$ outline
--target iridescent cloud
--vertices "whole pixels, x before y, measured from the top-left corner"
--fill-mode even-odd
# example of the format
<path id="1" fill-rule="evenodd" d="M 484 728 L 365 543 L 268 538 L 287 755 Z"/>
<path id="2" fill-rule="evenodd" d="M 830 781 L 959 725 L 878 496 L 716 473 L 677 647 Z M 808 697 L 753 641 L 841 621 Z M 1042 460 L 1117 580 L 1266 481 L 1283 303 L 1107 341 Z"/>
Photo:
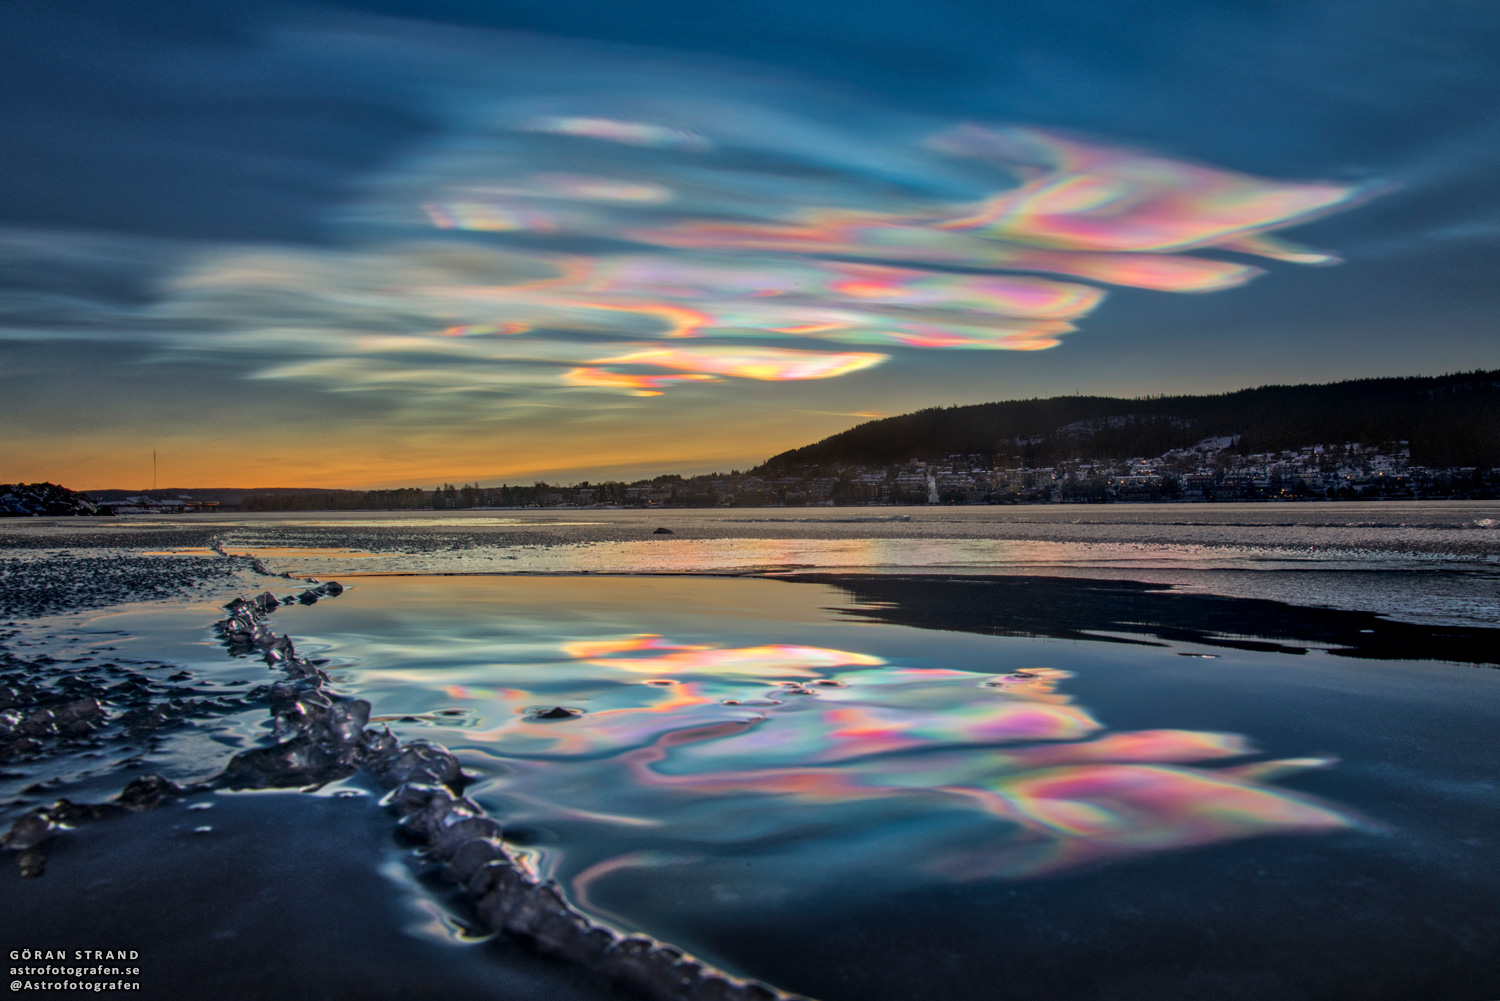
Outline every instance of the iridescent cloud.
<path id="1" fill-rule="evenodd" d="M 788 338 L 927 347 L 975 347 L 1025 349 L 1055 344 L 1058 336 L 1074 328 L 1070 321 L 1094 309 L 1104 292 L 1090 286 L 1026 276 L 957 274 L 848 262 L 792 261 L 762 264 L 715 257 L 691 259 L 650 255 L 623 255 L 601 261 L 555 258 L 558 280 L 454 292 L 455 298 L 483 299 L 492 309 L 528 323 L 622 329 L 668 338 Z M 867 366 L 844 367 L 842 356 L 834 366 L 841 375 Z M 794 374 L 776 374 L 776 380 L 800 377 Z"/>
<path id="2" fill-rule="evenodd" d="M 622 385 L 635 387 L 638 395 L 650 395 L 672 381 L 703 380 L 722 375 L 765 381 L 801 380 L 831 378 L 874 366 L 885 360 L 885 355 L 865 353 L 834 354 L 771 348 L 750 349 L 704 347 L 700 348 L 652 348 L 596 361 L 594 365 L 573 369 L 565 378 L 573 385 Z M 682 375 L 635 375 L 619 372 L 618 367 L 643 366 L 683 371 Z"/>
<path id="3" fill-rule="evenodd" d="M 982 268 L 1061 274 L 1110 284 L 1170 292 L 1211 292 L 1239 286 L 1262 272 L 1259 268 L 1227 261 L 1156 253 L 1115 253 L 1055 250 L 1009 244 L 974 234 L 919 225 L 912 221 L 870 215 L 813 212 L 781 223 L 684 223 L 661 229 L 632 231 L 632 237 L 669 248 L 721 252 L 734 249 L 764 253 L 813 254 L 919 262 L 935 266 Z"/>
<path id="4" fill-rule="evenodd" d="M 631 145 L 696 150 L 708 149 L 710 144 L 700 135 L 684 130 L 647 122 L 631 121 L 604 117 L 559 116 L 543 118 L 528 124 L 532 130 L 560 135 L 583 137 Z"/>
<path id="5" fill-rule="evenodd" d="M 1273 182 L 1247 175 L 1079 141 L 1039 129 L 994 129 L 966 126 L 933 138 L 930 145 L 945 152 L 984 159 L 1022 172 L 1023 184 L 985 199 L 972 213 L 939 223 L 942 228 L 979 231 L 985 235 L 1055 249 L 1129 252 L 1186 250 L 1230 245 L 1243 253 L 1263 252 L 1253 238 L 1265 232 L 1306 221 L 1348 204 L 1358 190 L 1344 184 Z M 1300 257 L 1325 264 L 1336 258 L 1305 251 Z"/>
<path id="6" fill-rule="evenodd" d="M 314 247 L 185 246 L 161 279 L 159 298 L 94 326 L 138 328 L 152 349 L 264 359 L 255 378 L 310 381 L 330 391 L 387 392 L 398 406 L 438 408 L 453 391 L 534 399 L 545 393 L 689 394 L 745 382 L 845 379 L 920 350 L 1036 351 L 1056 347 L 1118 287 L 1204 294 L 1239 286 L 1262 273 L 1245 255 L 1291 264 L 1328 264 L 1334 257 L 1285 242 L 1280 231 L 1354 205 L 1369 192 L 1354 185 L 1268 179 L 1045 129 L 960 123 L 873 107 L 805 80 L 777 80 L 699 65 L 677 67 L 657 54 L 549 43 L 545 50 L 495 34 L 491 59 L 429 38 L 421 74 L 445 81 L 444 122 L 434 138 L 360 183 L 350 201 L 327 219 L 329 240 Z M 335 36 L 319 42 L 319 53 L 352 42 Z"/>
<path id="7" fill-rule="evenodd" d="M 592 312 L 591 326 L 639 330 L 633 319 L 654 318 L 653 337 L 781 337 L 914 348 L 1049 349 L 1102 302 L 1108 285 L 1200 294 L 1235 287 L 1261 273 L 1249 264 L 1183 253 L 1207 248 L 1300 263 L 1331 263 L 1333 256 L 1291 246 L 1270 233 L 1352 204 L 1362 192 L 1350 185 L 1273 181 L 1033 129 L 968 126 L 935 130 L 916 144 L 938 177 L 977 161 L 995 172 L 996 189 L 966 199 L 902 192 L 884 205 L 867 194 L 867 178 L 808 181 L 800 191 L 796 172 L 749 171 L 729 154 L 748 145 L 743 130 L 715 138 L 713 122 L 699 121 L 696 130 L 595 116 L 567 116 L 516 125 L 519 131 L 654 148 L 654 158 L 620 161 L 618 177 L 539 183 L 561 151 L 496 138 L 496 165 L 533 173 L 512 183 L 468 183 L 474 163 L 432 165 L 446 194 L 426 203 L 427 218 L 440 229 L 632 240 L 656 250 L 557 258 L 561 279 L 542 286 L 490 290 L 502 318 L 546 325 L 575 323 Z M 569 371 L 568 383 L 656 394 L 675 379 L 632 376 L 602 365 Z M 748 144 L 760 157 L 803 157 L 790 138 L 800 134 L 784 115 Z M 1019 276 L 1013 272 L 1052 273 L 1097 284 Z"/>

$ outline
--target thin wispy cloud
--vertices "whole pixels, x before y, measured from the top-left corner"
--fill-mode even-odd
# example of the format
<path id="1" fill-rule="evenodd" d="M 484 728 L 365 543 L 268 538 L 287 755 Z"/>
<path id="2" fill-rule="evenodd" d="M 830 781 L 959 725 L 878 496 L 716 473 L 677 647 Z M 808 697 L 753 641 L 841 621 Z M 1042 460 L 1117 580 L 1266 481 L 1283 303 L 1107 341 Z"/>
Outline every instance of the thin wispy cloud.
<path id="1" fill-rule="evenodd" d="M 113 310 L 160 350 L 237 355 L 252 379 L 302 381 L 325 390 L 519 394 L 580 391 L 658 395 L 688 384 L 834 379 L 865 371 L 913 351 L 1050 349 L 1105 304 L 1111 286 L 1201 294 L 1239 286 L 1261 273 L 1254 264 L 1203 253 L 1230 251 L 1298 263 L 1330 263 L 1333 256 L 1283 242 L 1276 231 L 1352 205 L 1362 194 L 1354 185 L 1265 179 L 1039 129 L 926 120 L 832 98 L 807 81 L 752 85 L 740 74 L 595 47 L 557 45 L 516 65 L 514 39 L 493 35 L 494 53 L 512 57 L 505 71 L 487 75 L 483 34 L 445 53 L 438 35 L 396 57 L 414 77 L 445 60 L 453 105 L 448 131 L 365 184 L 361 195 L 337 210 L 333 248 L 198 246 L 159 278 L 156 302 Z M 378 33 L 328 29 L 315 42 L 323 55 L 356 63 L 384 52 Z"/>
<path id="2" fill-rule="evenodd" d="M 859 91 L 781 67 L 714 56 L 278 5 L 236 22 L 234 44 L 158 43 L 151 58 L 126 53 L 103 26 L 80 35 L 100 66 L 124 65 L 125 103 L 193 124 L 164 144 L 122 119 L 121 160 L 100 157 L 76 197 L 119 206 L 82 214 L 116 223 L 108 234 L 70 223 L 0 222 L 0 373 L 40 372 L 61 386 L 84 370 L 101 413 L 146 406 L 140 387 L 187 379 L 223 409 L 203 419 L 227 424 L 272 405 L 340 434 L 488 436 L 509 425 L 531 454 L 541 426 L 560 443 L 584 441 L 602 421 L 640 429 L 692 421 L 739 446 L 712 446 L 733 463 L 834 430 L 837 419 L 1020 393 L 1096 388 L 1105 370 L 1176 372 L 1162 347 L 1207 332 L 1199 353 L 1240 357 L 1262 343 L 1240 305 L 1277 303 L 1276 288 L 1293 289 L 1292 314 L 1324 287 L 1358 284 L 1341 273 L 1290 275 L 1364 249 L 1324 226 L 1331 250 L 1297 245 L 1294 228 L 1336 215 L 1367 219 L 1379 171 L 1314 160 L 1280 170 L 1271 158 L 1162 152 L 1130 134 L 1122 115 L 1011 122 L 969 100 L 903 101 L 896 85 Z M 183 202 L 160 200 L 158 164 L 195 163 L 218 182 L 198 190 L 183 169 Z M 197 104 L 168 86 L 172 72 L 196 80 Z M 46 410 L 43 391 L 25 384 L 30 413 Z"/>

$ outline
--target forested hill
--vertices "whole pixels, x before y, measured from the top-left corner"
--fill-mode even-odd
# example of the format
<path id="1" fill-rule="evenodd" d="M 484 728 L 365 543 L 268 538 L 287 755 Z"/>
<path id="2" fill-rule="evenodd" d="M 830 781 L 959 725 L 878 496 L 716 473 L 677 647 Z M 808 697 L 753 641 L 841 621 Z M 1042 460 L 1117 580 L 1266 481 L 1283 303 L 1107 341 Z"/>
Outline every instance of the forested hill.
<path id="1" fill-rule="evenodd" d="M 1009 457 L 1025 466 L 1047 466 L 1071 459 L 1116 459 L 1158 455 L 1216 436 L 1240 436 L 1234 450 L 1243 454 L 1274 452 L 1319 444 L 1409 442 L 1411 464 L 1434 467 L 1500 466 L 1500 371 L 1478 371 L 1437 377 L 1367 379 L 1322 385 L 1268 386 L 1219 395 L 1131 399 L 1072 396 L 936 408 L 865 423 L 814 444 L 775 455 L 754 472 L 774 474 L 803 467 L 831 464 L 884 465 L 964 454 Z"/>

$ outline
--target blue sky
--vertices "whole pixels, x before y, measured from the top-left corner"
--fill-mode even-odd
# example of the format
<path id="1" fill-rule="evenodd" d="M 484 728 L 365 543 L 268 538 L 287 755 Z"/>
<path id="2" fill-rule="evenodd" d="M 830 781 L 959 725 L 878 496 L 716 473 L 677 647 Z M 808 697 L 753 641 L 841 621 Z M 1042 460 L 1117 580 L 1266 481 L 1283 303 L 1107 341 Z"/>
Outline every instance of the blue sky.
<path id="1" fill-rule="evenodd" d="M 137 485 L 155 447 L 167 481 L 182 485 L 371 485 L 583 479 L 741 467 L 874 416 L 945 404 L 1083 392 L 1122 396 L 1499 367 L 1500 11 L 1483 2 L 824 3 L 425 3 L 257 4 L 4 0 L 0 19 L 0 416 L 10 430 L 0 480 L 52 479 L 80 487 Z"/>

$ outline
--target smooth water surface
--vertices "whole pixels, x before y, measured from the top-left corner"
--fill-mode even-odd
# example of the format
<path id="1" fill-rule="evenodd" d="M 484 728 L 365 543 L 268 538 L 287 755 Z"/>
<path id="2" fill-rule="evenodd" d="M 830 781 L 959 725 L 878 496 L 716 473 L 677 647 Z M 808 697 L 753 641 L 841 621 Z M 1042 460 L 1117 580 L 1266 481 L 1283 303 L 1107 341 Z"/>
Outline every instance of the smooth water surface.
<path id="1" fill-rule="evenodd" d="M 119 732 L 102 746 L 8 778 L 6 809 L 20 810 L 41 795 L 99 799 L 142 768 L 194 779 L 271 733 L 262 706 L 238 702 L 271 677 L 262 664 L 227 658 L 209 630 L 225 590 L 295 592 L 303 585 L 235 563 L 207 597 L 108 604 L 218 560 L 210 545 L 258 556 L 272 569 L 339 577 L 349 588 L 338 600 L 279 608 L 272 620 L 401 735 L 450 745 L 476 779 L 469 792 L 504 822 L 512 847 L 583 910 L 625 929 L 646 931 L 726 967 L 826 1001 L 1023 998 L 1500 998 L 1492 945 L 1500 937 L 1496 765 L 1500 536 L 1494 503 L 993 508 L 510 512 L 41 521 L 5 526 L 8 580 L 85 598 L 99 608 L 19 624 L 8 644 L 54 669 L 151 684 L 157 703 L 188 700 L 210 715 L 184 728 Z M 119 553 L 136 569 L 107 588 L 61 586 Z"/>
<path id="2" fill-rule="evenodd" d="M 435 512 L 354 512 L 126 517 L 107 522 L 116 545 L 203 556 L 213 536 L 232 552 L 256 554 L 278 570 L 320 575 L 391 573 L 755 573 L 773 570 L 835 568 L 846 572 L 1024 574 L 1153 581 L 1192 591 L 1370 611 L 1413 622 L 1490 625 L 1500 621 L 1500 503 L 1489 501 L 1238 503 L 744 509 L 571 509 Z M 42 519 L 0 527 L 6 543 L 43 551 L 87 542 L 105 526 L 95 520 Z"/>
<path id="3" fill-rule="evenodd" d="M 1122 642 L 1074 642 L 881 624 L 839 587 L 788 580 L 700 577 L 409 577 L 357 577 L 340 600 L 277 611 L 277 625 L 333 661 L 337 683 L 366 699 L 402 737 L 430 737 L 454 749 L 478 778 L 469 792 L 505 823 L 511 844 L 583 909 L 624 929 L 645 931 L 740 972 L 825 999 L 973 998 L 1018 997 L 1474 998 L 1492 987 L 1500 800 L 1492 721 L 1500 700 L 1500 675 L 1493 668 L 1347 658 L 1316 650 L 1298 655 L 1120 637 Z M 932 581 L 931 588 L 982 587 L 984 582 Z"/>

